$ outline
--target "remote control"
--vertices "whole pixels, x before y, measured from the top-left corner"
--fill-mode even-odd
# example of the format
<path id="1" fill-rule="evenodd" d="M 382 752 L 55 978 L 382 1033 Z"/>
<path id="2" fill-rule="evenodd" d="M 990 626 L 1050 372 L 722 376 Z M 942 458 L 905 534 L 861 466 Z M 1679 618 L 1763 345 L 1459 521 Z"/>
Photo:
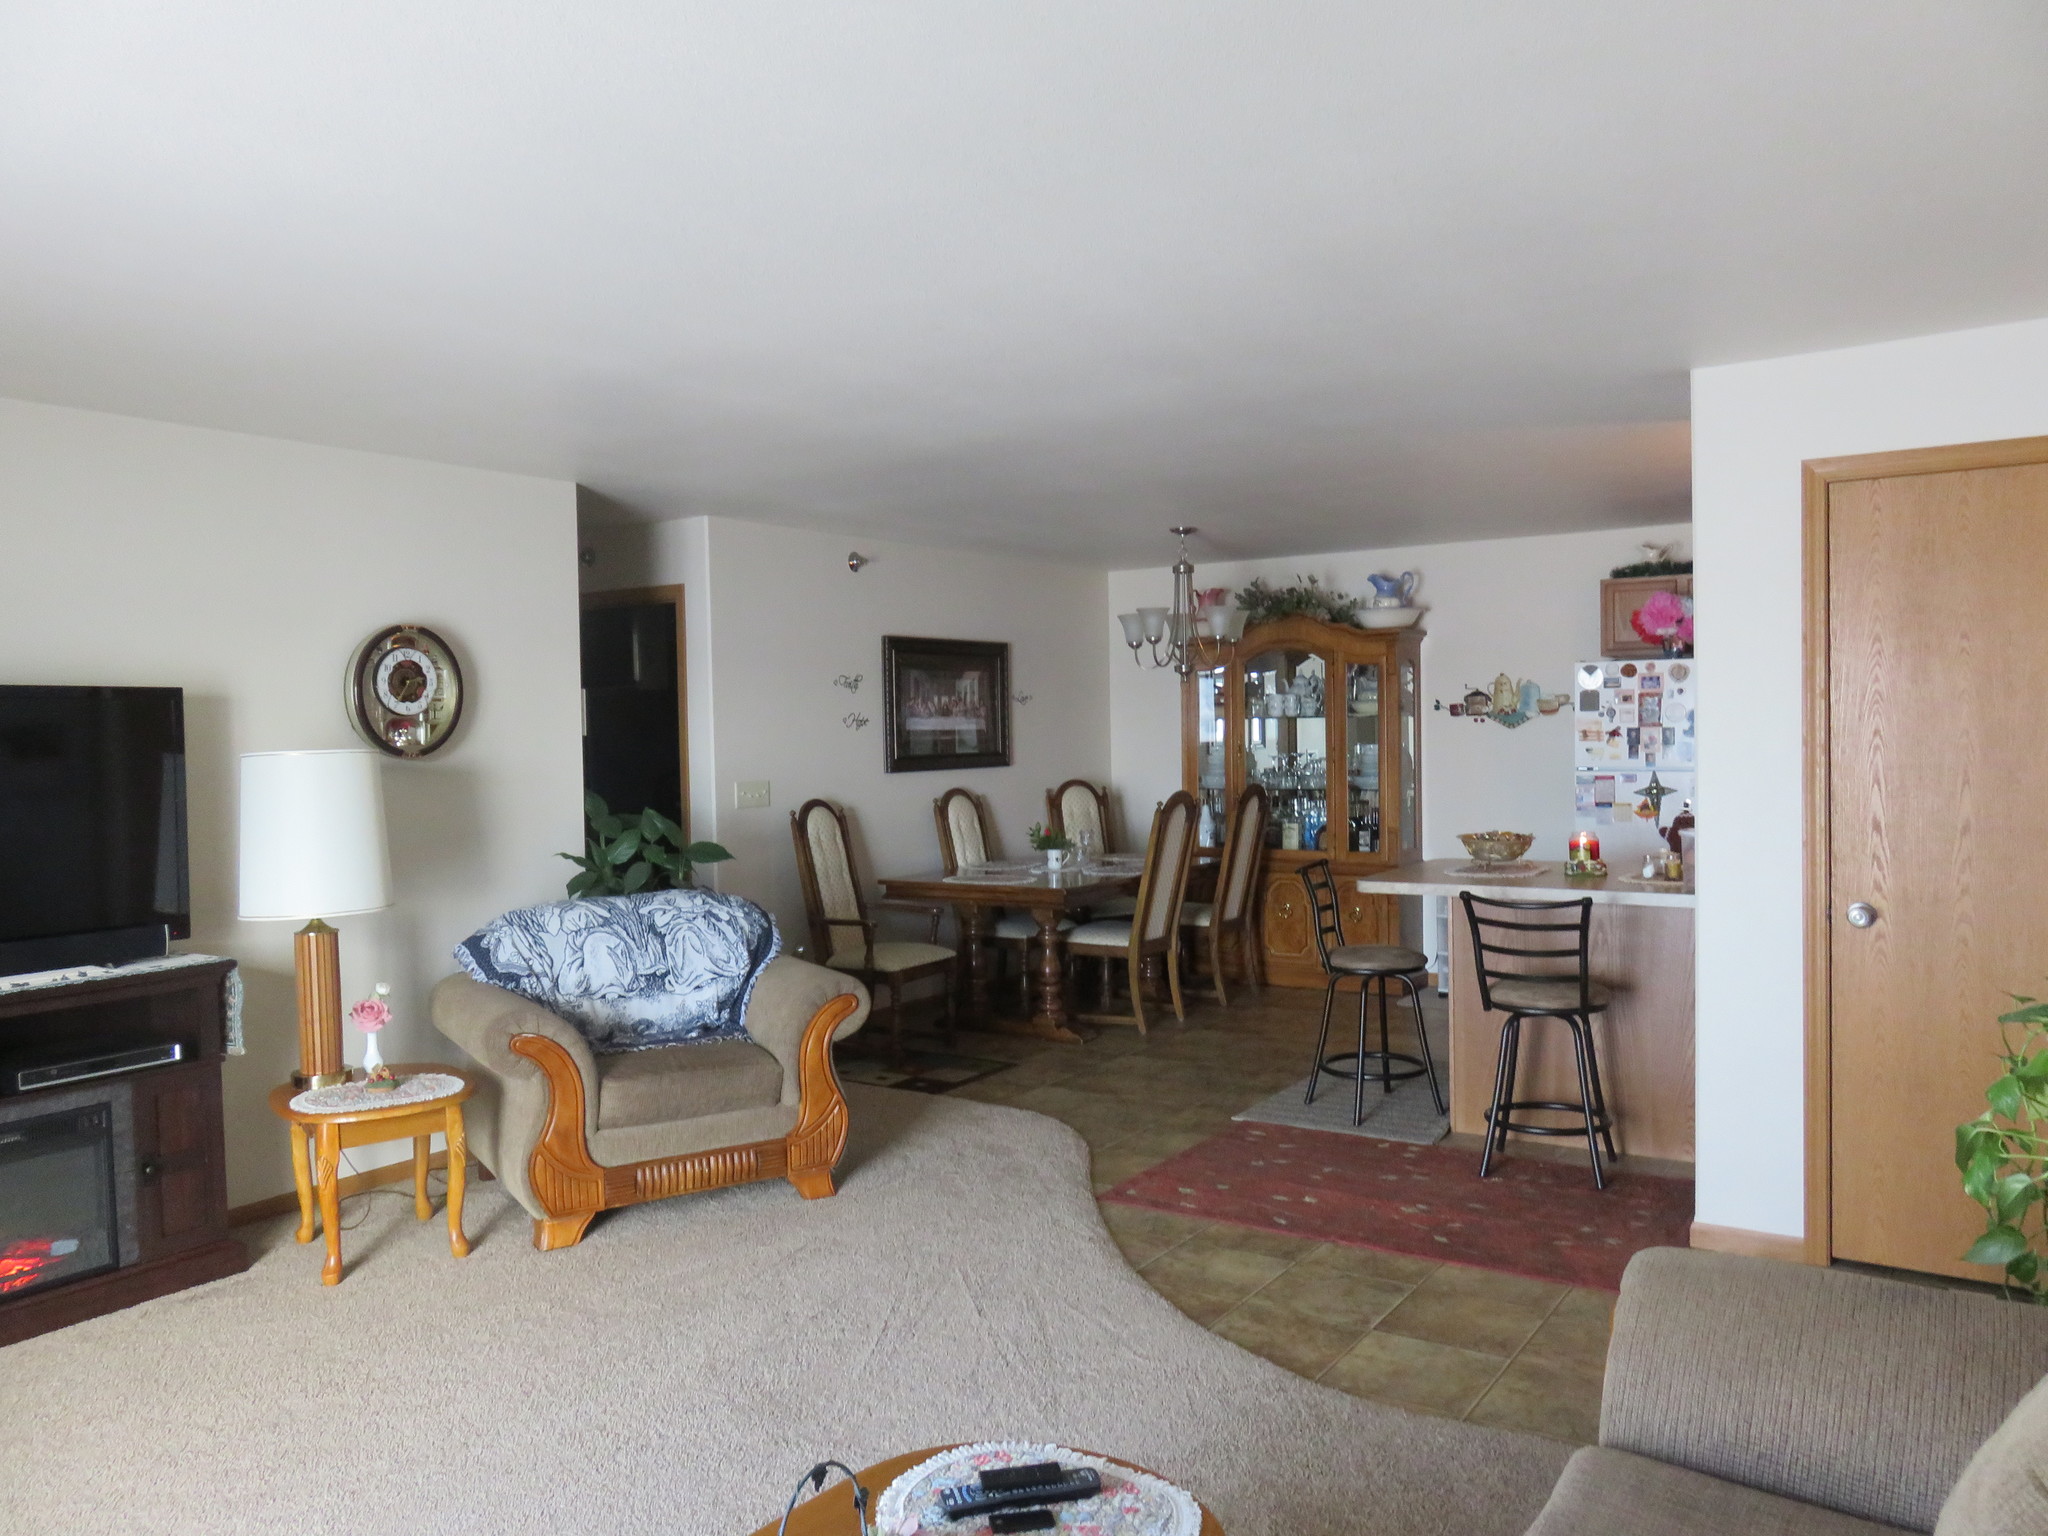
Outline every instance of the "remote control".
<path id="1" fill-rule="evenodd" d="M 1046 1481 L 1001 1492 L 987 1491 L 977 1486 L 958 1486 L 940 1490 L 941 1508 L 949 1520 L 959 1520 L 1006 1510 L 1090 1498 L 1101 1493 L 1101 1477 L 1094 1468 L 1079 1468 L 1070 1472 L 1062 1470 Z"/>
<path id="2" fill-rule="evenodd" d="M 1055 1529 L 1058 1520 L 1050 1509 L 1031 1510 L 995 1513 L 990 1516 L 988 1529 L 992 1536 L 1010 1536 L 1010 1534 Z"/>
<path id="3" fill-rule="evenodd" d="M 984 1471 L 978 1477 L 983 1494 L 1003 1493 L 1057 1481 L 1064 1473 L 1058 1462 L 1042 1462 Z"/>

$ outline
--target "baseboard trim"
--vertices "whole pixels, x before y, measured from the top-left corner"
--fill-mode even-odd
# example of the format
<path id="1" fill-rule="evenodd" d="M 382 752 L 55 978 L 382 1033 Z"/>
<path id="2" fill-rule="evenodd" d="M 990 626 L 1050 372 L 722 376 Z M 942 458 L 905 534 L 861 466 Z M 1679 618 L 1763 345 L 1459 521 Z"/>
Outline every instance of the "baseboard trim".
<path id="1" fill-rule="evenodd" d="M 1695 1222 L 1690 1226 L 1690 1246 L 1697 1249 L 1798 1263 L 1807 1263 L 1805 1238 Z"/>
<path id="2" fill-rule="evenodd" d="M 339 1196 L 345 1198 L 386 1185 L 410 1180 L 413 1172 L 412 1159 L 407 1157 L 402 1160 L 341 1178 L 337 1185 Z M 226 1215 L 230 1227 L 284 1215 L 298 1214 L 297 1192 L 291 1191 L 230 1208 Z M 467 1165 L 469 1179 L 479 1181 L 489 1180 L 493 1175 L 473 1158 Z M 430 1153 L 429 1170 L 446 1170 L 447 1153 L 443 1150 Z"/>

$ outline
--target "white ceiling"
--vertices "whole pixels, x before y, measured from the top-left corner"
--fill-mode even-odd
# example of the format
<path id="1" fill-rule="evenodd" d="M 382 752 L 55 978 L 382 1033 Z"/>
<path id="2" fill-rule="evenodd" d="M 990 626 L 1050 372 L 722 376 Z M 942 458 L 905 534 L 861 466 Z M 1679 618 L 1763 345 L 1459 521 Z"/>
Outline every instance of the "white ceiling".
<path id="1" fill-rule="evenodd" d="M 576 479 L 641 518 L 712 512 L 885 536 L 1018 547 L 1111 565 L 1164 562 L 1170 521 L 1201 523 L 1205 554 L 1270 554 L 1641 522 L 1685 515 L 1687 367 L 2048 314 L 2048 9 L 2035 0 L 1552 0 L 1202 3 L 1198 0 L 912 0 L 883 4 L 670 0 L 0 1 L 0 394 Z"/>

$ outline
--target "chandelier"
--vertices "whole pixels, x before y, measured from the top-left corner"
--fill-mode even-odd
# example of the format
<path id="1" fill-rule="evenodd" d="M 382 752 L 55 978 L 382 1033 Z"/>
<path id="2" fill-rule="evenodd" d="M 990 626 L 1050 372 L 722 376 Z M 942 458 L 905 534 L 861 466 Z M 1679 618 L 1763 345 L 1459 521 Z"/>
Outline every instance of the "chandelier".
<path id="1" fill-rule="evenodd" d="M 1180 540 L 1179 556 L 1172 568 L 1173 584 L 1171 607 L 1145 607 L 1117 616 L 1136 665 L 1145 665 L 1141 651 L 1149 648 L 1153 667 L 1171 669 L 1184 679 L 1198 668 L 1197 651 L 1208 641 L 1220 655 L 1241 638 L 1247 615 L 1233 604 L 1226 587 L 1198 590 L 1193 585 L 1194 569 L 1187 550 L 1187 538 L 1200 530 L 1193 526 L 1176 526 L 1168 530 Z"/>

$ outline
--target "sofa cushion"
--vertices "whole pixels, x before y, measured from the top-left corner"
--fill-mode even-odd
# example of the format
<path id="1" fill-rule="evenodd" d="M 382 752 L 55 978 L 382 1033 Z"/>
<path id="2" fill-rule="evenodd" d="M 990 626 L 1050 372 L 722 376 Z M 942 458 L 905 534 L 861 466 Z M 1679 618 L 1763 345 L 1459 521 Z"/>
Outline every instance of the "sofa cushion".
<path id="1" fill-rule="evenodd" d="M 712 1040 L 598 1057 L 597 1128 L 607 1130 L 701 1118 L 708 1115 L 775 1105 L 781 1100 L 784 1068 L 773 1054 L 748 1040 Z"/>
<path id="2" fill-rule="evenodd" d="M 1651 1459 L 1597 1446 L 1577 1451 L 1526 1536 L 1896 1536 L 1901 1529 L 1795 1501 Z"/>
<path id="3" fill-rule="evenodd" d="M 2037 1536 L 2048 1529 L 2048 1378 L 2043 1378 L 2015 1408 L 1999 1428 L 1975 1454 L 1944 1505 L 1935 1528 L 1936 1536 Z"/>
<path id="4" fill-rule="evenodd" d="M 455 959 L 471 977 L 537 1002 L 578 1027 L 597 1053 L 648 1049 L 703 1038 L 744 1038 L 744 1013 L 759 971 L 779 952 L 780 939 L 772 916 L 742 898 L 692 888 L 549 903 L 503 914 L 455 947 Z"/>

